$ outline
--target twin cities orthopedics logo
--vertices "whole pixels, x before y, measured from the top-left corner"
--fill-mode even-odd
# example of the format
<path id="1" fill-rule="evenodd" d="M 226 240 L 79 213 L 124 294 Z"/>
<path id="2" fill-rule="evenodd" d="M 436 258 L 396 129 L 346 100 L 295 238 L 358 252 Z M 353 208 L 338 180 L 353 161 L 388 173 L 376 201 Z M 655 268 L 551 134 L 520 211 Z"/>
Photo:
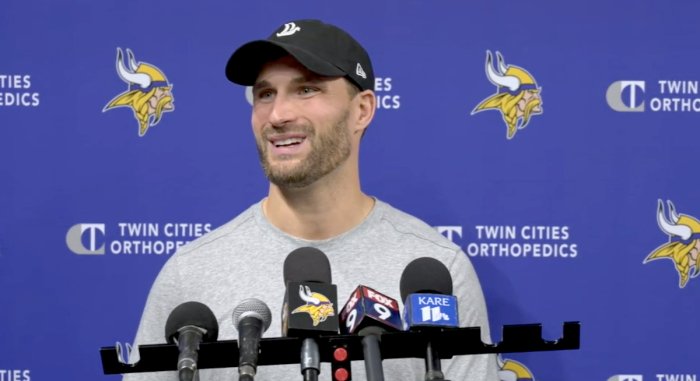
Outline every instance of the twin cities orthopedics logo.
<path id="1" fill-rule="evenodd" d="M 376 109 L 399 109 L 401 105 L 401 100 L 399 95 L 394 88 L 394 81 L 392 77 L 376 77 L 375 82 L 374 91 L 376 95 Z M 251 106 L 253 105 L 253 88 L 249 85 L 245 90 L 245 95 L 246 99 Z"/>
<path id="2" fill-rule="evenodd" d="M 0 381 L 31 381 L 30 370 L 16 370 L 0 369 Z"/>
<path id="3" fill-rule="evenodd" d="M 623 80 L 612 83 L 608 88 L 606 94 L 606 101 L 613 110 L 620 112 L 643 112 L 647 111 L 658 112 L 700 112 L 700 82 L 684 80 L 660 80 L 654 81 L 632 80 Z"/>
<path id="4" fill-rule="evenodd" d="M 630 375 L 615 375 L 609 378 L 607 381 L 651 381 L 649 380 L 658 381 L 697 381 L 697 375 L 693 374 L 656 374 L 651 377 L 644 377 L 644 375 L 638 374 L 632 374 Z"/>
<path id="5" fill-rule="evenodd" d="M 376 77 L 374 89 L 377 99 L 376 109 L 397 109 L 401 107 L 400 99 L 400 95 L 397 94 L 394 88 L 393 79 L 390 77 Z"/>
<path id="6" fill-rule="evenodd" d="M 0 107 L 22 106 L 29 107 L 34 107 L 39 106 L 39 93 L 32 91 L 32 86 L 33 82 L 30 75 L 10 75 L 0 74 Z"/>
<path id="7" fill-rule="evenodd" d="M 472 257 L 511 257 L 518 258 L 522 257 L 545 258 L 576 258 L 578 254 L 577 244 L 571 242 L 570 228 L 566 226 L 499 226 L 477 225 L 474 229 L 474 234 L 469 243 L 464 242 L 462 226 L 439 226 L 435 227 L 439 232 L 462 247 L 466 254 Z"/>
<path id="8" fill-rule="evenodd" d="M 211 231 L 211 224 L 197 223 L 117 223 L 113 225 L 109 225 L 102 223 L 80 223 L 71 227 L 66 234 L 66 244 L 73 253 L 81 255 L 101 255 L 108 254 L 122 255 L 141 254 L 170 255 L 182 246 L 195 239 Z"/>

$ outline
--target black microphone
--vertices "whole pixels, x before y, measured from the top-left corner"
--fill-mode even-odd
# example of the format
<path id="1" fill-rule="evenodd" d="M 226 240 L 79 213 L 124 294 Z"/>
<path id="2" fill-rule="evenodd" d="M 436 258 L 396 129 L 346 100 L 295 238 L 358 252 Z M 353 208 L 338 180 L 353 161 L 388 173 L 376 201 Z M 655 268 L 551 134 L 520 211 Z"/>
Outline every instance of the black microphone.
<path id="1" fill-rule="evenodd" d="M 445 380 L 444 375 L 441 370 L 441 364 L 437 348 L 440 344 L 430 339 L 430 333 L 440 331 L 444 328 L 455 328 L 459 327 L 457 307 L 457 298 L 451 295 L 453 291 L 453 284 L 450 272 L 442 262 L 433 258 L 423 257 L 410 262 L 404 270 L 401 277 L 400 284 L 401 297 L 404 301 L 404 329 L 411 331 L 421 331 L 427 333 L 429 338 L 427 344 L 425 360 L 426 368 L 425 380 Z"/>
<path id="2" fill-rule="evenodd" d="M 282 335 L 286 337 L 295 337 L 303 339 L 301 350 L 301 371 L 305 381 L 317 381 L 320 373 L 320 355 L 318 345 L 315 339 L 321 335 L 338 335 L 338 319 L 336 311 L 337 299 L 337 291 L 336 286 L 332 284 L 331 268 L 327 256 L 321 251 L 315 248 L 305 247 L 292 251 L 284 261 L 284 279 L 286 287 L 284 302 L 282 310 Z"/>
<path id="3" fill-rule="evenodd" d="M 215 342 L 218 338 L 218 333 L 219 327 L 215 314 L 205 305 L 198 302 L 190 301 L 182 304 L 175 308 L 168 317 L 165 328 L 165 337 L 167 344 L 178 344 L 179 354 L 177 366 L 178 370 L 178 376 L 180 381 L 193 381 L 197 368 L 199 344 L 203 342 Z"/>
<path id="4" fill-rule="evenodd" d="M 238 369 L 240 381 L 253 381 L 256 374 L 259 350 L 259 344 L 263 334 L 270 326 L 272 319 L 271 313 L 267 305 L 263 302 L 254 298 L 250 298 L 241 302 L 233 311 L 233 319 L 234 325 L 239 333 L 238 345 L 239 347 L 239 362 Z"/>
<path id="5" fill-rule="evenodd" d="M 352 334 L 357 333 L 363 337 L 362 342 L 367 381 L 384 381 L 380 343 L 381 334 L 385 332 L 402 331 L 402 322 L 398 302 L 391 298 L 379 293 L 368 287 L 360 285 L 353 292 L 350 298 L 342 310 L 340 316 L 340 324 L 341 332 L 345 334 Z"/>

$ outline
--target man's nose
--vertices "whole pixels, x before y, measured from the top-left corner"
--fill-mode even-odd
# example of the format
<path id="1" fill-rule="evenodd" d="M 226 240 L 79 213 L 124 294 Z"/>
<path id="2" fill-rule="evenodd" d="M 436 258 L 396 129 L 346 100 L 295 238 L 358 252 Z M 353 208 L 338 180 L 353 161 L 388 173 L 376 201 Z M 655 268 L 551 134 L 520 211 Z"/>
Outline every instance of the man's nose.
<path id="1" fill-rule="evenodd" d="M 283 96 L 278 95 L 274 101 L 270 115 L 270 122 L 273 127 L 283 127 L 288 124 L 294 122 L 297 116 L 296 110 L 292 102 L 291 102 Z"/>

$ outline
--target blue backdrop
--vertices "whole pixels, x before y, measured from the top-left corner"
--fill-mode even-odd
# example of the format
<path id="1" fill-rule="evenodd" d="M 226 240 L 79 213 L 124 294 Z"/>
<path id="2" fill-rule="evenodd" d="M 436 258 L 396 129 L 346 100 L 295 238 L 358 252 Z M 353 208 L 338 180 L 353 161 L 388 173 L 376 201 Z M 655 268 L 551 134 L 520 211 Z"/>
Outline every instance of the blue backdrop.
<path id="1" fill-rule="evenodd" d="M 695 381 L 694 342 L 700 331 L 697 324 L 699 280 L 692 278 L 697 258 L 700 209 L 694 165 L 698 156 L 700 96 L 697 43 L 700 3 L 681 0 L 559 2 L 551 0 L 485 2 L 424 2 L 360 0 L 348 3 L 324 2 L 151 1 L 7 0 L 0 3 L 0 328 L 0 380 L 40 380 L 63 378 L 75 380 L 118 379 L 102 375 L 99 348 L 133 340 L 145 300 L 157 272 L 178 246 L 224 223 L 267 194 L 267 184 L 258 162 L 244 89 L 225 80 L 224 65 L 235 48 L 249 39 L 266 37 L 282 23 L 299 18 L 319 18 L 345 28 L 367 47 L 374 65 L 381 105 L 361 147 L 361 177 L 364 190 L 431 224 L 464 248 L 474 263 L 484 288 L 494 340 L 499 341 L 503 324 L 543 323 L 545 339 L 560 338 L 563 321 L 582 321 L 582 349 L 575 351 L 503 355 L 527 368 L 538 381 L 606 381 L 616 375 L 632 380 Z M 126 49 L 134 53 L 136 69 L 144 62 L 158 69 L 172 86 L 173 108 L 141 136 L 138 117 L 131 108 L 104 108 L 128 88 L 115 66 L 118 48 L 124 53 L 124 66 L 130 71 Z M 528 124 L 510 136 L 506 119 L 516 121 L 517 104 L 504 98 L 500 108 L 473 113 L 476 107 L 498 91 L 485 70 L 490 51 L 494 77 L 518 75 L 523 86 L 533 78 L 540 93 L 528 93 L 522 104 L 539 96 L 541 113 L 531 112 Z M 643 263 L 658 248 L 659 259 Z"/>

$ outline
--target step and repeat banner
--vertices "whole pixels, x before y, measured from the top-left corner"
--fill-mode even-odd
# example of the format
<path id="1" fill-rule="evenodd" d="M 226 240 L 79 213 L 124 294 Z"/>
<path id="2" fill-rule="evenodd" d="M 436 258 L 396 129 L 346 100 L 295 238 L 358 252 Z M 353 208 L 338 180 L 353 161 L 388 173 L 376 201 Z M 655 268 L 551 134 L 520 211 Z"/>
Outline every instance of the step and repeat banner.
<path id="1" fill-rule="evenodd" d="M 98 348 L 132 342 L 150 288 L 162 265 L 183 245 L 215 229 L 267 195 L 268 184 L 260 168 L 250 123 L 251 111 L 245 89 L 227 82 L 223 68 L 234 49 L 248 40 L 265 37 L 287 21 L 313 17 L 345 28 L 365 46 L 373 60 L 379 109 L 361 144 L 361 180 L 365 192 L 425 221 L 461 247 L 477 269 L 487 302 L 493 340 L 500 341 L 502 325 L 542 323 L 544 340 L 558 340 L 565 321 L 581 321 L 581 350 L 501 355 L 501 380 L 574 381 L 696 381 L 694 344 L 699 333 L 700 203 L 696 165 L 700 156 L 700 69 L 698 48 L 700 3 L 682 0 L 562 2 L 547 0 L 490 2 L 362 0 L 346 3 L 323 2 L 153 1 L 6 0 L 0 3 L 0 327 L 0 381 L 91 380 L 121 378 L 103 375 Z M 148 92 L 130 93 L 133 84 L 145 80 L 155 84 Z"/>

